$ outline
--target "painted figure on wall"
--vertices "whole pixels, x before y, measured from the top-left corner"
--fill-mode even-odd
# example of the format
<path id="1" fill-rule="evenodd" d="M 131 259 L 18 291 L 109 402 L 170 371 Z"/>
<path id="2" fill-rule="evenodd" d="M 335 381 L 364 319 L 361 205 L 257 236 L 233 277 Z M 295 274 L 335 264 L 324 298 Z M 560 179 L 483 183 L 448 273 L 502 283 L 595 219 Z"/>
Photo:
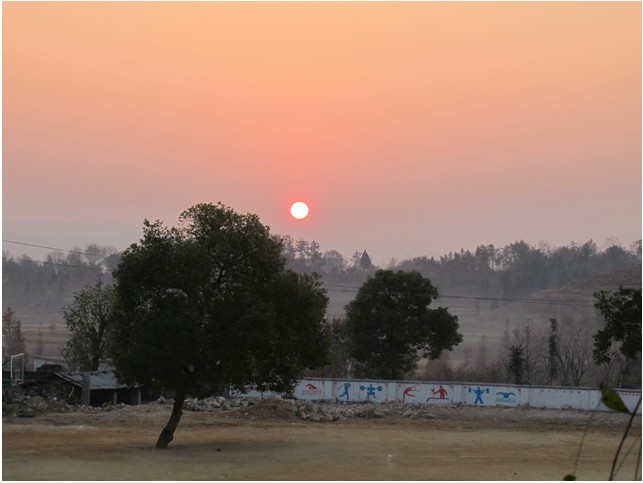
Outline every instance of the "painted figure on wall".
<path id="1" fill-rule="evenodd" d="M 349 398 L 349 393 L 348 391 L 351 385 L 350 383 L 344 383 L 342 387 L 343 387 L 344 392 L 336 397 L 339 399 L 343 397 L 345 397 L 348 402 Z"/>
<path id="2" fill-rule="evenodd" d="M 474 405 L 479 403 L 483 406 L 485 404 L 482 398 L 482 394 L 490 392 L 489 388 L 483 389 L 482 389 L 478 386 L 477 388 L 473 390 L 469 387 L 468 390 L 469 393 L 473 392 L 476 394 L 476 398 L 474 402 Z"/>
<path id="3" fill-rule="evenodd" d="M 362 391 L 366 390 L 367 394 L 367 399 L 370 398 L 376 398 L 376 390 L 381 392 L 384 388 L 380 385 L 379 384 L 376 388 L 372 383 L 367 387 L 363 385 L 359 387 L 361 391 Z"/>
<path id="4" fill-rule="evenodd" d="M 403 392 L 403 403 L 407 402 L 406 401 L 406 398 L 409 397 L 415 398 L 415 394 L 412 393 L 418 390 L 417 386 L 408 386 Z"/>
<path id="5" fill-rule="evenodd" d="M 433 388 L 431 391 L 432 394 L 438 394 L 438 396 L 437 397 L 433 397 L 429 396 L 426 401 L 437 399 L 446 399 L 448 392 L 441 384 L 438 389 Z"/>

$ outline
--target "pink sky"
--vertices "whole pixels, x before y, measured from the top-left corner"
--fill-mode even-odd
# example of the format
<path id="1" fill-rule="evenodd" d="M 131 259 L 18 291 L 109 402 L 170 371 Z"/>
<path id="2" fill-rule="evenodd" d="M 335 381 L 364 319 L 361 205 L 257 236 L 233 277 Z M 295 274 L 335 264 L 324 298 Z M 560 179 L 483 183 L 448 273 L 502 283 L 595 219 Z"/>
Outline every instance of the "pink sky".
<path id="1" fill-rule="evenodd" d="M 346 255 L 367 249 L 375 261 L 385 265 L 391 257 L 431 256 L 491 243 L 501 246 L 522 239 L 535 245 L 543 239 L 556 246 L 593 239 L 599 244 L 612 235 L 626 245 L 641 237 L 641 4 L 637 2 L 509 3 L 105 3 L 3 3 L 3 220 L 122 222 L 140 229 L 145 218 L 175 223 L 180 212 L 197 202 L 222 202 L 241 212 L 255 212 L 274 232 L 319 241 L 322 250 L 337 249 Z M 299 199 L 310 202 L 311 214 L 304 222 L 289 218 L 289 203 Z M 51 245 L 45 228 L 22 242 Z M 125 239 L 120 249 L 136 239 Z"/>

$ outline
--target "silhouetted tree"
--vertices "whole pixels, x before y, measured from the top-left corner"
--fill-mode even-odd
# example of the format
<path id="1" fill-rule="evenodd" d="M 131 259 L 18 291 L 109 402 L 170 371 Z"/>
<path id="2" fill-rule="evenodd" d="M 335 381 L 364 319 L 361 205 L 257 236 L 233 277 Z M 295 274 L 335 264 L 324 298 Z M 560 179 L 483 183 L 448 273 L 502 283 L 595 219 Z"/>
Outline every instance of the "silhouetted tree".
<path id="1" fill-rule="evenodd" d="M 125 382 L 156 386 L 174 390 L 175 396 L 172 413 L 156 444 L 157 449 L 167 447 L 180 420 L 182 406 L 188 392 L 198 395 L 211 393 L 215 385 L 231 386 L 244 391 L 248 384 L 266 390 L 289 391 L 306 369 L 324 366 L 327 347 L 322 326 L 328 300 L 317 276 L 286 271 L 281 244 L 254 214 L 242 215 L 223 205 L 198 204 L 183 212 L 178 227 L 168 228 L 158 221 L 153 224 L 145 220 L 143 239 L 123 252 L 120 263 L 114 274 L 119 305 L 114 322 L 112 354 L 118 378 Z"/>
<path id="2" fill-rule="evenodd" d="M 416 367 L 418 360 L 422 357 L 438 358 L 443 350 L 450 350 L 462 341 L 462 336 L 458 331 L 458 319 L 444 308 L 429 309 L 432 300 L 438 298 L 438 292 L 428 279 L 415 272 L 378 270 L 362 286 L 354 300 L 346 306 L 346 320 L 349 332 L 351 355 L 362 364 L 368 375 L 393 379 L 397 379 Z"/>
<path id="3" fill-rule="evenodd" d="M 361 256 L 360 261 L 360 267 L 365 270 L 369 270 L 372 266 L 372 263 L 370 257 L 365 249 Z"/>
<path id="4" fill-rule="evenodd" d="M 516 384 L 523 384 L 525 367 L 526 363 L 525 358 L 525 350 L 522 344 L 511 345 L 508 352 L 507 369 L 508 375 L 512 378 L 512 382 Z"/>

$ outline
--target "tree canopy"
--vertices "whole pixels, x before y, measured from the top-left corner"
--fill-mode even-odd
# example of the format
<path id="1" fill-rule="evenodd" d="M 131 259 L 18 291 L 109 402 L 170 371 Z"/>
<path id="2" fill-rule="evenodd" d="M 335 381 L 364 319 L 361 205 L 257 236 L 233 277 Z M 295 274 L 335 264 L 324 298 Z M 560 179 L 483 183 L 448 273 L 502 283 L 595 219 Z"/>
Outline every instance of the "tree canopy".
<path id="1" fill-rule="evenodd" d="M 242 389 L 249 385 L 268 390 L 290 390 L 305 370 L 325 364 L 326 346 L 322 325 L 328 299 L 317 276 L 286 271 L 280 241 L 252 214 L 242 215 L 220 204 L 197 204 L 183 212 L 176 227 L 168 228 L 158 221 L 153 224 L 145 220 L 142 240 L 126 249 L 114 274 L 119 303 L 113 334 L 114 347 L 113 358 L 118 378 L 126 382 L 154 385 L 176 391 L 175 404 L 170 421 L 159 437 L 156 447 L 166 447 L 172 439 L 186 393 L 199 394 L 211 391 L 214 385 L 224 385 Z"/>
<path id="2" fill-rule="evenodd" d="M 346 320 L 349 333 L 351 355 L 365 366 L 365 376 L 397 379 L 415 368 L 418 360 L 422 357 L 438 358 L 443 350 L 450 350 L 462 341 L 462 336 L 458 331 L 457 317 L 451 314 L 445 308 L 429 309 L 432 300 L 438 298 L 438 292 L 428 279 L 416 272 L 379 270 L 363 284 L 354 300 L 346 306 Z"/>
<path id="3" fill-rule="evenodd" d="M 597 301 L 595 305 L 605 320 L 605 326 L 594 335 L 594 358 L 597 363 L 608 363 L 611 359 L 611 353 L 614 344 L 618 344 L 620 353 L 628 359 L 635 359 L 641 352 L 641 332 L 642 328 L 641 289 L 620 286 L 616 292 L 601 291 L 594 294 Z"/>
<path id="4" fill-rule="evenodd" d="M 108 346 L 108 332 L 113 313 L 115 301 L 115 294 L 113 286 L 104 284 L 100 280 L 96 284 L 88 286 L 74 294 L 73 301 L 63 311 L 63 317 L 71 336 L 62 352 L 70 367 L 84 371 L 98 371 L 101 362 L 107 358 Z"/>

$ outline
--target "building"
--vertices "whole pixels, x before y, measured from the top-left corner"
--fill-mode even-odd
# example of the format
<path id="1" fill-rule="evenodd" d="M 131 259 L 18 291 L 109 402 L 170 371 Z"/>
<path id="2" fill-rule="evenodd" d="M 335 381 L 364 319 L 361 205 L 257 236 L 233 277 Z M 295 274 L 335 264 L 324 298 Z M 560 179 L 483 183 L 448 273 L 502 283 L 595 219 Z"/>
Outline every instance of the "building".
<path id="1" fill-rule="evenodd" d="M 113 371 L 97 371 L 95 372 L 61 372 L 54 374 L 64 382 L 63 392 L 66 400 L 73 399 L 78 403 L 90 406 L 98 406 L 105 403 L 110 404 L 114 404 L 123 403 L 133 405 L 141 404 L 141 387 L 132 387 L 119 383 L 116 379 Z"/>

